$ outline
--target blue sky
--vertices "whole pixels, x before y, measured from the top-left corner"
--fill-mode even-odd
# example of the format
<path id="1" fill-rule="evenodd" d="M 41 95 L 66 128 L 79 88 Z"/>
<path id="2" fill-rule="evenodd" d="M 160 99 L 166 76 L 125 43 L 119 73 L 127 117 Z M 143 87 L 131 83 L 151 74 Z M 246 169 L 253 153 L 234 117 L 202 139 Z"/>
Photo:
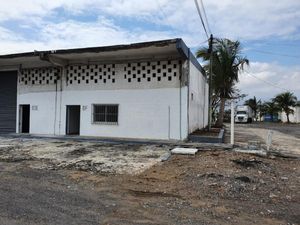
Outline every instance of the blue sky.
<path id="1" fill-rule="evenodd" d="M 129 43 L 181 37 L 193 51 L 204 45 L 203 42 L 207 39 L 200 22 L 193 0 L 113 0 L 54 0 L 50 1 L 32 0 L 12 0 L 8 1 L 0 0 L 1 5 L 0 12 L 0 54 L 38 50 L 98 46 Z M 266 100 L 283 91 L 291 90 L 300 100 L 300 0 L 273 1 L 269 0 L 243 0 L 239 1 L 233 0 L 204 0 L 208 20 L 213 34 L 217 37 L 238 40 L 242 43 L 244 53 L 250 60 L 250 66 L 245 73 L 240 74 L 239 89 L 250 97 L 254 96 Z"/>

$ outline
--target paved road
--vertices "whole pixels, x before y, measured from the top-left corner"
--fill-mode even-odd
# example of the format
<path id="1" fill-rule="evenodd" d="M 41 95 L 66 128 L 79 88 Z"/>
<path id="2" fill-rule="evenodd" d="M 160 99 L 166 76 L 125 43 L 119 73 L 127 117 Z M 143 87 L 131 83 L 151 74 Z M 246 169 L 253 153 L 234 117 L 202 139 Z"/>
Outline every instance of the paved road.
<path id="1" fill-rule="evenodd" d="M 239 124 L 239 126 L 244 127 L 257 128 L 275 130 L 273 131 L 278 131 L 285 134 L 293 136 L 297 138 L 300 138 L 300 124 L 286 124 L 280 123 L 262 122 L 253 122 L 255 123 L 247 124 Z"/>
<path id="2" fill-rule="evenodd" d="M 292 124 L 270 123 L 260 123 L 256 123 L 248 124 L 235 124 L 235 143 L 240 146 L 247 147 L 250 140 L 251 141 L 255 141 L 261 143 L 262 148 L 266 148 L 266 141 L 268 134 L 270 130 L 273 132 L 271 150 L 279 152 L 286 155 L 296 156 L 299 157 L 300 155 L 300 124 Z M 230 129 L 230 125 L 227 124 L 226 142 L 229 142 Z"/>

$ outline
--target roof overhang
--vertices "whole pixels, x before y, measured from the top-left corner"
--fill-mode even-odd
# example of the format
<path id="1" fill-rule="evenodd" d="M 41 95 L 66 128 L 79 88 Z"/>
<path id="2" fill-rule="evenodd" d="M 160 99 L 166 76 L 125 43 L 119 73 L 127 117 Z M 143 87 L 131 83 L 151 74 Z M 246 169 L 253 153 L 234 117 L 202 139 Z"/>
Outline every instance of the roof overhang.
<path id="1" fill-rule="evenodd" d="M 183 39 L 170 39 L 168 40 L 164 40 L 148 42 L 137 43 L 125 45 L 119 45 L 99 47 L 94 47 L 71 49 L 67 49 L 44 51 L 38 51 L 5 55 L 0 55 L 0 70 L 14 70 L 20 68 L 27 68 L 44 67 L 56 65 L 84 64 L 101 63 L 117 63 L 135 61 L 157 60 L 162 59 L 190 59 L 197 67 L 199 69 L 203 70 L 199 63 L 182 40 Z"/>

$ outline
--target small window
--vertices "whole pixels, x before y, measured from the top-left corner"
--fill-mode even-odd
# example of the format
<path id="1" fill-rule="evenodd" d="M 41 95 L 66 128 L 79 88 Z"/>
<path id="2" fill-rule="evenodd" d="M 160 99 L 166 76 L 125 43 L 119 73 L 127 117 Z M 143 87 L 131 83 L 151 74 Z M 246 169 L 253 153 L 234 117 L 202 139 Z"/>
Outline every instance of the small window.
<path id="1" fill-rule="evenodd" d="M 102 105 L 96 104 L 94 105 L 93 106 L 93 123 L 110 124 L 118 124 L 118 105 Z"/>

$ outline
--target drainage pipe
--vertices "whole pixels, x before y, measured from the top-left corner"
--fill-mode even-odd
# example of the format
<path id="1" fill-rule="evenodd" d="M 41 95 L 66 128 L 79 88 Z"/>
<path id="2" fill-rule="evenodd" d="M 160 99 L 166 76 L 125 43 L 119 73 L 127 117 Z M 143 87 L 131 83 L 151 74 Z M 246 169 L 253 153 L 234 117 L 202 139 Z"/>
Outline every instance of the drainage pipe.
<path id="1" fill-rule="evenodd" d="M 39 56 L 40 60 L 49 62 L 50 63 L 54 66 L 59 67 L 60 69 L 60 76 L 58 77 L 56 77 L 55 92 L 55 108 L 54 127 L 54 136 L 56 132 L 57 115 L 57 111 L 58 89 L 58 80 L 60 80 L 60 93 L 59 102 L 60 100 L 59 109 L 59 120 L 58 133 L 60 136 L 61 124 L 61 117 L 62 99 L 63 83 L 62 78 L 63 80 L 63 76 L 65 69 L 65 67 L 68 63 L 68 61 L 63 59 L 58 58 L 50 54 L 52 54 L 53 53 L 46 52 L 40 51 L 42 52 L 36 51 L 35 50 L 35 54 Z"/>

